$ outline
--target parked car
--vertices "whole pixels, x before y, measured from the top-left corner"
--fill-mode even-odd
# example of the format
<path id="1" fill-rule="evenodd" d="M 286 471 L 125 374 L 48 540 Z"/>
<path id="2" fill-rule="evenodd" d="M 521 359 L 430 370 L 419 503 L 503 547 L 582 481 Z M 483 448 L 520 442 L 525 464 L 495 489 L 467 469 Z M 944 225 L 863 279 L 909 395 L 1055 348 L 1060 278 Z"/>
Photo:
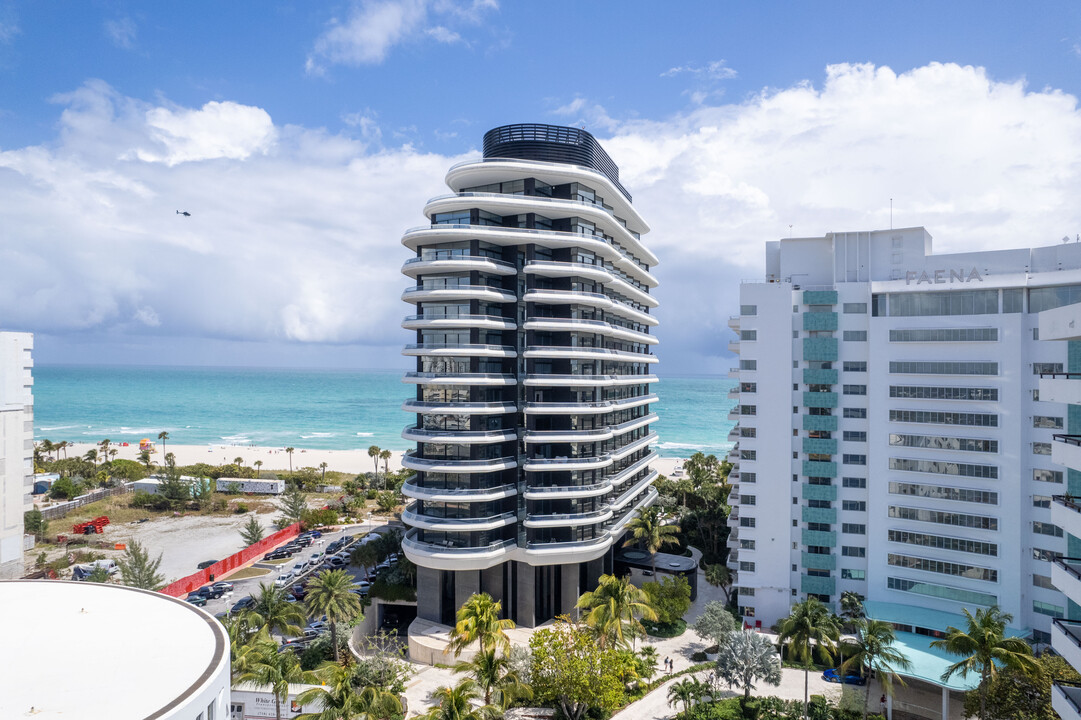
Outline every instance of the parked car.
<path id="1" fill-rule="evenodd" d="M 189 594 L 185 600 L 187 602 L 196 606 L 202 607 L 206 605 L 208 600 L 206 596 L 195 594 Z"/>
<path id="2" fill-rule="evenodd" d="M 846 674 L 843 678 L 843 683 L 864 686 L 867 680 L 862 676 L 857 674 Z M 838 674 L 837 669 L 828 669 L 822 673 L 822 679 L 832 683 L 841 683 L 842 679 Z"/>
<path id="3" fill-rule="evenodd" d="M 283 549 L 278 549 L 268 553 L 264 555 L 264 560 L 272 560 L 283 559 L 291 557 L 291 553 Z"/>
<path id="4" fill-rule="evenodd" d="M 328 566 L 333 569 L 339 569 L 345 567 L 347 563 L 340 558 L 335 556 L 330 558 L 326 561 Z"/>
<path id="5" fill-rule="evenodd" d="M 219 581 L 214 583 L 211 587 L 221 589 L 223 593 L 231 592 L 235 589 L 232 583 L 224 581 Z"/>
<path id="6" fill-rule="evenodd" d="M 308 566 L 308 562 L 302 560 L 293 565 L 292 572 L 295 576 L 303 573 Z"/>
<path id="7" fill-rule="evenodd" d="M 291 571 L 286 571 L 277 577 L 274 582 L 275 586 L 280 587 L 284 587 L 290 583 L 295 577 L 295 573 Z"/>
<path id="8" fill-rule="evenodd" d="M 359 580 L 354 583 L 358 587 L 365 590 L 369 589 L 371 584 L 368 580 Z"/>
<path id="9" fill-rule="evenodd" d="M 299 600 L 303 601 L 306 595 L 306 586 L 298 584 L 293 586 L 291 590 L 292 595 Z"/>
<path id="10" fill-rule="evenodd" d="M 323 533 L 318 530 L 313 530 L 306 532 L 310 537 L 318 539 L 322 537 Z"/>
<path id="11" fill-rule="evenodd" d="M 324 615 L 323 619 L 319 619 L 311 621 L 308 626 L 308 629 L 316 631 L 317 634 L 324 629 L 329 628 L 329 624 L 326 620 Z"/>
<path id="12" fill-rule="evenodd" d="M 320 560 L 326 555 L 322 550 L 315 549 L 310 556 L 310 560 L 313 565 Z"/>
<path id="13" fill-rule="evenodd" d="M 219 562 L 218 560 L 209 560 L 201 562 L 197 565 L 197 569 L 202 570 L 207 568 Z"/>
<path id="14" fill-rule="evenodd" d="M 315 541 L 310 537 L 305 536 L 297 538 L 294 542 L 298 545 L 303 547 L 307 547 L 312 545 Z"/>
<path id="15" fill-rule="evenodd" d="M 233 605 L 230 611 L 232 614 L 236 614 L 251 607 L 256 603 L 253 597 L 246 596 Z"/>
<path id="16" fill-rule="evenodd" d="M 221 597 L 225 593 L 225 589 L 216 588 L 212 585 L 208 585 L 200 588 L 193 592 L 200 594 L 209 599 L 216 599 Z"/>

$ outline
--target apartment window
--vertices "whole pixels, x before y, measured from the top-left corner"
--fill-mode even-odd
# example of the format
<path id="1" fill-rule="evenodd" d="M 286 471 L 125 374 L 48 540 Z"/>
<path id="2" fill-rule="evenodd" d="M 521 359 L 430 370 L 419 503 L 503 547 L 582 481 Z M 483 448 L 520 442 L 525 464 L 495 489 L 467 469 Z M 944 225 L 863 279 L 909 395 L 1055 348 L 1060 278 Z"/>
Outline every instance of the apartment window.
<path id="1" fill-rule="evenodd" d="M 890 361 L 888 371 L 892 374 L 924 374 L 947 375 L 984 375 L 993 376 L 998 375 L 998 362 L 986 362 L 964 361 L 960 362 L 948 361 Z"/>
<path id="2" fill-rule="evenodd" d="M 1061 430 L 1064 426 L 1062 417 L 1046 416 L 1033 416 L 1033 427 L 1039 429 L 1046 429 Z"/>
<path id="3" fill-rule="evenodd" d="M 866 535 L 866 527 L 864 524 L 846 523 L 842 523 L 842 534 L 851 534 Z"/>
<path id="4" fill-rule="evenodd" d="M 900 506 L 889 506 L 887 515 L 891 518 L 947 525 L 951 526 L 996 531 L 998 530 L 998 518 L 992 517 L 962 513 L 941 511 L 924 508 L 916 508 Z"/>
<path id="5" fill-rule="evenodd" d="M 755 615 L 755 608 L 751 606 L 740 606 L 739 610 L 739 614 L 743 617 L 748 618 L 753 618 Z"/>
<path id="6" fill-rule="evenodd" d="M 740 370 L 749 371 L 753 371 L 757 370 L 757 361 L 754 359 L 740 359 Z"/>
<path id="7" fill-rule="evenodd" d="M 841 579 L 856 580 L 862 581 L 866 580 L 866 570 L 843 568 L 841 570 Z"/>
<path id="8" fill-rule="evenodd" d="M 842 337 L 843 341 L 861 341 L 865 342 L 867 339 L 867 332 L 863 330 L 845 330 Z"/>
<path id="9" fill-rule="evenodd" d="M 890 422 L 900 422 L 920 424 L 958 425 L 980 427 L 998 427 L 998 414 L 907 410 L 889 410 L 889 418 Z"/>
<path id="10" fill-rule="evenodd" d="M 1061 552 L 1039 548 L 1034 547 L 1032 551 L 1034 560 L 1048 562 L 1052 562 L 1064 555 Z"/>
<path id="11" fill-rule="evenodd" d="M 751 561 L 739 561 L 739 570 L 742 572 L 755 572 L 755 562 Z"/>
<path id="12" fill-rule="evenodd" d="M 1035 442 L 1032 445 L 1032 453 L 1038 455 L 1051 455 L 1052 448 L 1051 443 Z"/>
<path id="13" fill-rule="evenodd" d="M 858 454 L 843 454 L 842 459 L 843 464 L 856 465 L 866 465 L 866 455 Z"/>
<path id="14" fill-rule="evenodd" d="M 855 488 L 862 489 L 866 488 L 866 478 L 856 477 L 842 477 L 842 486 L 846 488 Z"/>
<path id="15" fill-rule="evenodd" d="M 969 565 L 904 555 L 889 553 L 888 558 L 888 565 L 919 571 L 930 572 L 991 582 L 998 582 L 997 570 Z"/>
<path id="16" fill-rule="evenodd" d="M 846 372 L 867 372 L 867 363 L 864 361 L 843 361 L 843 370 Z"/>
<path id="17" fill-rule="evenodd" d="M 741 341 L 756 341 L 757 337 L 757 331 L 753 329 L 746 330 L 741 330 L 739 334 Z"/>
<path id="18" fill-rule="evenodd" d="M 982 401 L 998 401 L 998 390 L 994 388 L 937 387 L 921 386 L 890 386 L 890 398 L 911 399 Z"/>
<path id="19" fill-rule="evenodd" d="M 1040 508 L 1050 508 L 1052 498 L 1049 496 L 1037 495 L 1033 495 L 1033 507 Z"/>
<path id="20" fill-rule="evenodd" d="M 1056 618 L 1062 618 L 1066 615 L 1063 607 L 1046 602 L 1037 600 L 1033 600 L 1033 611 L 1037 613 L 1050 616 Z"/>
<path id="21" fill-rule="evenodd" d="M 1029 289 L 1029 313 L 1035 313 L 1081 302 L 1081 285 L 1071 285 Z"/>
<path id="22" fill-rule="evenodd" d="M 739 388 L 739 393 L 757 393 L 757 382 L 741 382 Z"/>
<path id="23" fill-rule="evenodd" d="M 842 500 L 842 510 L 849 511 L 855 511 L 866 512 L 866 502 L 861 500 Z"/>
<path id="24" fill-rule="evenodd" d="M 900 578 L 888 577 L 886 586 L 890 589 L 949 600 L 969 605 L 991 606 L 997 604 L 997 595 L 939 585 L 922 581 L 914 581 Z"/>
<path id="25" fill-rule="evenodd" d="M 738 590 L 738 595 L 746 597 L 753 597 L 755 594 L 755 588 L 751 587 L 739 587 Z"/>
<path id="26" fill-rule="evenodd" d="M 843 440 L 849 442 L 866 442 L 867 437 L 865 431 L 843 431 Z"/>
<path id="27" fill-rule="evenodd" d="M 1033 480 L 1035 481 L 1062 484 L 1063 480 L 1063 475 L 1062 471 L 1049 470 L 1045 469 L 1033 469 Z"/>
<path id="28" fill-rule="evenodd" d="M 913 435 L 890 433 L 888 442 L 891 446 L 971 452 L 998 453 L 998 441 L 993 440 L 939 436 Z"/>
<path id="29" fill-rule="evenodd" d="M 1019 313 L 1023 312 L 1024 288 L 1014 288 L 1012 289 L 1004 289 L 1002 292 L 1002 313 Z"/>
<path id="30" fill-rule="evenodd" d="M 757 305 L 740 305 L 740 316 L 757 316 Z"/>
<path id="31" fill-rule="evenodd" d="M 867 303 L 843 303 L 843 313 L 848 314 L 867 314 Z"/>
<path id="32" fill-rule="evenodd" d="M 930 328 L 928 329 L 890 329 L 889 334 L 890 342 L 990 342 L 998 340 L 998 328 Z"/>
<path id="33" fill-rule="evenodd" d="M 753 528 L 755 527 L 755 517 L 740 516 L 740 527 Z"/>
<path id="34" fill-rule="evenodd" d="M 965 502 L 998 505 L 998 493 L 993 491 L 937 486 L 911 483 L 889 482 L 889 493 L 892 494 L 940 500 Z"/>
<path id="35" fill-rule="evenodd" d="M 848 395 L 867 395 L 867 385 L 854 385 L 845 384 L 843 387 L 843 394 Z"/>
<path id="36" fill-rule="evenodd" d="M 909 459 L 903 458 L 889 458 L 888 465 L 891 470 L 970 477 L 993 479 L 998 477 L 998 466 L 938 461 Z"/>
<path id="37" fill-rule="evenodd" d="M 739 431 L 740 437 L 749 438 L 756 438 L 756 427 L 748 427 L 740 426 Z"/>
<path id="38" fill-rule="evenodd" d="M 907 544 L 916 546 L 997 557 L 997 544 L 974 540 L 901 530 L 888 530 L 888 541 Z"/>
<path id="39" fill-rule="evenodd" d="M 1063 537 L 1063 530 L 1059 527 L 1051 523 L 1033 521 L 1032 528 L 1034 533 L 1057 537 Z"/>
<path id="40" fill-rule="evenodd" d="M 740 450 L 740 456 L 741 460 L 755 461 L 757 459 L 756 454 L 757 456 L 756 450 Z"/>
<path id="41" fill-rule="evenodd" d="M 1058 590 L 1054 586 L 1050 577 L 1045 575 L 1033 574 L 1033 586 L 1055 591 Z"/>
<path id="42" fill-rule="evenodd" d="M 1063 373 L 1064 369 L 1064 365 L 1061 363 L 1033 363 L 1033 372 L 1035 375 Z"/>
<path id="43" fill-rule="evenodd" d="M 210 702 L 212 703 L 208 704 L 206 714 L 207 720 L 215 720 L 216 716 L 215 709 L 216 711 L 215 702 Z"/>
<path id="44" fill-rule="evenodd" d="M 866 419 L 866 408 L 843 408 L 843 417 L 850 419 Z"/>
<path id="45" fill-rule="evenodd" d="M 740 496 L 740 505 L 752 506 L 756 505 L 756 496 L 752 495 L 744 495 L 746 494 Z"/>
<path id="46" fill-rule="evenodd" d="M 740 414 L 752 416 L 757 414 L 756 411 L 757 410 L 756 405 L 740 405 Z"/>
<path id="47" fill-rule="evenodd" d="M 842 546 L 842 556 L 847 557 L 866 558 L 866 548 L 862 546 Z"/>
<path id="48" fill-rule="evenodd" d="M 893 293 L 888 296 L 889 316 L 894 317 L 908 317 L 962 315 L 998 314 L 998 290 L 975 290 L 973 291 L 956 291 L 909 293 Z"/>
<path id="49" fill-rule="evenodd" d="M 1039 340 L 1039 329 L 1040 328 L 1036 327 L 1032 329 L 1032 332 L 1033 340 Z"/>
<path id="50" fill-rule="evenodd" d="M 792 338 L 794 339 L 798 339 L 799 337 L 799 331 L 797 330 L 793 330 L 792 333 Z"/>
<path id="51" fill-rule="evenodd" d="M 751 551 L 755 550 L 756 541 L 752 539 L 740 539 L 740 550 L 747 550 Z"/>
<path id="52" fill-rule="evenodd" d="M 752 472 L 740 472 L 740 478 L 741 482 L 746 483 L 756 483 L 756 473 Z"/>
<path id="53" fill-rule="evenodd" d="M 1039 389 L 1032 389 L 1031 391 L 1032 395 L 1032 399 L 1035 403 L 1036 402 L 1040 401 L 1039 393 Z"/>

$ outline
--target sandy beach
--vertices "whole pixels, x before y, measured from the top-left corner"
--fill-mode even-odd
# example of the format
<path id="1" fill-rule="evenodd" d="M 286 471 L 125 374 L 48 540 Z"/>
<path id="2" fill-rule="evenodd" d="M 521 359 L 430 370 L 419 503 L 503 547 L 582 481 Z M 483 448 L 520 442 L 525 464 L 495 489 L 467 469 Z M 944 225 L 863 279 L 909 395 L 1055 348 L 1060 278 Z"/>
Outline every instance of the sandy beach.
<path id="1" fill-rule="evenodd" d="M 252 466 L 256 460 L 262 461 L 261 471 L 289 470 L 290 460 L 283 447 L 244 446 L 225 444 L 201 445 L 178 445 L 166 441 L 165 451 L 174 454 L 179 465 L 205 463 L 217 465 L 229 463 L 239 456 L 245 466 Z M 351 473 L 373 471 L 373 461 L 367 454 L 367 450 L 323 450 L 295 448 L 292 458 L 292 468 L 310 467 L 318 469 L 321 463 L 327 462 L 327 470 Z M 671 476 L 673 469 L 683 462 L 680 458 L 659 458 L 651 464 L 662 475 Z M 114 444 L 109 447 L 118 450 L 117 458 L 138 461 L 139 446 L 136 442 L 126 446 Z M 84 455 L 91 449 L 97 449 L 96 444 L 78 443 L 68 447 L 68 457 Z M 393 451 L 389 463 L 390 470 L 395 471 L 401 469 L 402 451 Z M 151 455 L 154 462 L 161 465 L 163 456 L 160 443 L 155 443 L 156 451 Z"/>

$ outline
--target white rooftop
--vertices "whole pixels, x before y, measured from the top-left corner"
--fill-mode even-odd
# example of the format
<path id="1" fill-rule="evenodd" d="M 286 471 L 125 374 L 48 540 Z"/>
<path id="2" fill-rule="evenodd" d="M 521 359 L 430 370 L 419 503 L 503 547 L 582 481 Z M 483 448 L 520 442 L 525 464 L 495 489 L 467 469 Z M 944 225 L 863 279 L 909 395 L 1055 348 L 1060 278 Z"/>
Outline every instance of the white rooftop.
<path id="1" fill-rule="evenodd" d="M 198 692 L 230 657 L 224 629 L 213 617 L 184 602 L 158 593 L 108 584 L 40 580 L 0 581 L 0 606 L 3 610 L 3 670 L 0 674 L 0 718 L 145 718 L 167 714 L 171 707 Z"/>

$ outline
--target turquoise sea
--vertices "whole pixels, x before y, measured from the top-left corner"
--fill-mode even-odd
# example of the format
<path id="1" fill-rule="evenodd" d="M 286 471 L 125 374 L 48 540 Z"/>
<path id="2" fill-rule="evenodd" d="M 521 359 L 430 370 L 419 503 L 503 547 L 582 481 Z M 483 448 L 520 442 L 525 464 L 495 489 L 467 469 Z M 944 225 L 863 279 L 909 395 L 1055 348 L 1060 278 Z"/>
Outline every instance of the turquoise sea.
<path id="1" fill-rule="evenodd" d="M 399 408 L 414 386 L 401 383 L 402 370 L 367 370 L 361 371 L 187 367 L 75 366 L 39 366 L 34 369 L 35 437 L 60 442 L 134 441 L 168 430 L 171 444 L 233 443 L 320 449 L 364 449 L 373 444 L 392 450 L 404 450 L 410 445 L 399 436 L 412 417 Z M 654 386 L 660 400 L 654 407 L 660 418 L 658 452 L 665 457 L 686 456 L 697 450 L 719 454 L 729 450 L 728 434 L 733 423 L 726 418 L 734 402 L 726 396 L 735 381 L 716 376 L 664 377 Z"/>

